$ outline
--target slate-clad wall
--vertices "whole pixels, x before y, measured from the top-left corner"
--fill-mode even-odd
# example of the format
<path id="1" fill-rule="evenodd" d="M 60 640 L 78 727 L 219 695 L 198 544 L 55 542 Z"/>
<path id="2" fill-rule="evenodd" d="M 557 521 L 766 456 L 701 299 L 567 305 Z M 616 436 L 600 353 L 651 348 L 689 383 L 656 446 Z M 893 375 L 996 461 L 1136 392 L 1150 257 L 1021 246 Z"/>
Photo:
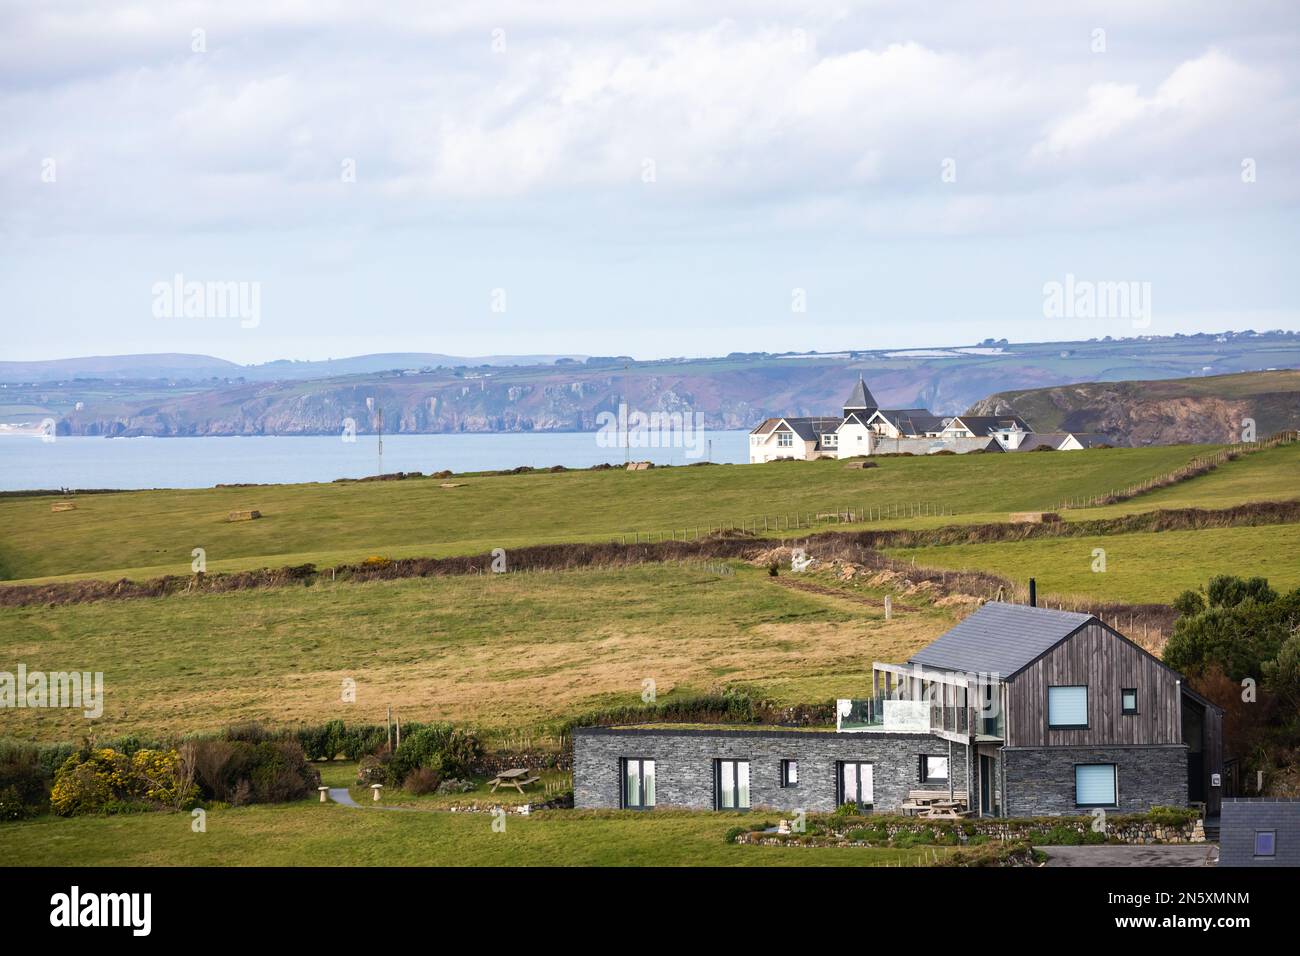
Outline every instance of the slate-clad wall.
<path id="1" fill-rule="evenodd" d="M 843 733 L 796 731 L 583 728 L 574 732 L 574 768 L 575 806 L 579 808 L 619 808 L 621 800 L 621 761 L 624 757 L 656 760 L 656 807 L 714 808 L 714 759 L 746 759 L 750 761 L 751 806 L 824 812 L 836 809 L 838 761 L 863 761 L 873 763 L 874 810 L 896 811 L 912 789 L 940 789 L 939 785 L 919 783 L 921 754 L 948 757 L 948 742 L 927 734 Z M 953 744 L 950 771 L 955 789 L 966 789 L 965 746 Z M 794 789 L 780 787 L 780 761 L 798 759 L 799 783 Z"/>
<path id="2" fill-rule="evenodd" d="M 1219 866 L 1275 866 L 1300 867 L 1300 799 L 1243 799 L 1225 798 L 1222 802 L 1220 822 L 1220 847 Z M 1254 856 L 1256 830 L 1275 830 L 1275 856 L 1271 858 Z"/>
<path id="3" fill-rule="evenodd" d="M 1117 766 L 1118 812 L 1145 812 L 1155 805 L 1183 807 L 1188 803 L 1187 778 L 1187 748 L 1181 745 L 1142 747 L 1003 748 L 1006 801 L 1004 814 L 1008 816 L 1077 815 L 1091 813 L 1090 808 L 1078 808 L 1075 802 L 1075 764 L 1113 763 Z"/>

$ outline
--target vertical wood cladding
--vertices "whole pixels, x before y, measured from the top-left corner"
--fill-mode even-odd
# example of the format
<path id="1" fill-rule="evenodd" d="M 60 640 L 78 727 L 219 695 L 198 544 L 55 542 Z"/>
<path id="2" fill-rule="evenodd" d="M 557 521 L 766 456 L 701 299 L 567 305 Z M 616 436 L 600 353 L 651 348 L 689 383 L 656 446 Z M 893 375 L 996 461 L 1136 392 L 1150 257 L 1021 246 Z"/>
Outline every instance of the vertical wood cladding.
<path id="1" fill-rule="evenodd" d="M 1164 665 L 1099 622 L 1084 627 L 1016 675 L 1008 684 L 1007 745 L 1020 747 L 1118 745 L 1153 745 L 1182 743 L 1178 676 Z M 1060 730 L 1048 728 L 1048 687 L 1086 684 L 1088 688 L 1088 727 Z M 1124 688 L 1137 689 L 1138 714 L 1123 715 L 1121 695 Z"/>

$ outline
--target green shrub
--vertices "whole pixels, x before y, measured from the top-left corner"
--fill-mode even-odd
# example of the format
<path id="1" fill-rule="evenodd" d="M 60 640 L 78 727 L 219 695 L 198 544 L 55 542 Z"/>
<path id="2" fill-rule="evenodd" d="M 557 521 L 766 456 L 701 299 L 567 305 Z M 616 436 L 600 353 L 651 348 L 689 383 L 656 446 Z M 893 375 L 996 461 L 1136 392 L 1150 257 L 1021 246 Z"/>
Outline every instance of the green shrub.
<path id="1" fill-rule="evenodd" d="M 193 805 L 198 796 L 198 789 L 190 780 L 189 771 L 176 750 L 139 749 L 131 756 L 109 748 L 86 748 L 69 757 L 56 774 L 50 796 L 50 806 L 58 815 L 69 816 L 91 813 L 114 813 L 132 809 L 183 809 Z"/>
<path id="2" fill-rule="evenodd" d="M 1202 613 L 1206 608 L 1206 602 L 1204 597 L 1200 592 L 1188 589 L 1184 591 L 1174 599 L 1172 607 L 1182 616 L 1192 616 Z"/>

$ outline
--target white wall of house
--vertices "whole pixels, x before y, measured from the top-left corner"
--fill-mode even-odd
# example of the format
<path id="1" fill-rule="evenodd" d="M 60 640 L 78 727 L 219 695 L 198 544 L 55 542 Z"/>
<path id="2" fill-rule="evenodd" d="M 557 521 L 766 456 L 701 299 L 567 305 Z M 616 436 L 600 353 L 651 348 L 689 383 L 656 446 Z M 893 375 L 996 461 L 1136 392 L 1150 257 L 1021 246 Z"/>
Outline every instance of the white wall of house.
<path id="1" fill-rule="evenodd" d="M 994 436 L 1005 450 L 1012 451 L 1017 450 L 1025 438 L 1030 433 L 1015 426 L 1007 429 L 1000 429 L 995 432 Z"/>
<path id="2" fill-rule="evenodd" d="M 750 434 L 749 459 L 750 463 L 762 463 L 780 459 L 808 460 L 817 456 L 814 443 L 806 441 L 786 426 L 779 426 L 765 436 Z"/>
<path id="3" fill-rule="evenodd" d="M 1083 450 L 1084 446 L 1071 434 L 1066 436 L 1065 440 L 1058 446 L 1058 450 L 1064 451 Z"/>
<path id="4" fill-rule="evenodd" d="M 871 430 L 855 421 L 840 426 L 836 433 L 837 441 L 836 458 L 850 458 L 862 455 L 870 455 L 873 451 L 875 435 Z"/>

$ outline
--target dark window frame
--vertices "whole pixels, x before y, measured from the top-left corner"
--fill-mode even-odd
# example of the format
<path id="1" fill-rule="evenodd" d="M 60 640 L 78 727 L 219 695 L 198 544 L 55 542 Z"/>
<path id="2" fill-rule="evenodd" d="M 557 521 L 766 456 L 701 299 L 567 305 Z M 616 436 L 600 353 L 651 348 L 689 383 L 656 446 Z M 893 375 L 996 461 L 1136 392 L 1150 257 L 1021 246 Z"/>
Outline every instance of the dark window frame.
<path id="1" fill-rule="evenodd" d="M 1085 692 L 1085 715 L 1090 709 L 1090 688 L 1088 684 L 1070 684 L 1066 685 L 1049 685 L 1046 689 L 1046 715 L 1048 730 L 1085 730 L 1090 729 L 1090 723 L 1086 720 L 1081 724 L 1052 724 L 1051 719 L 1051 690 L 1056 689 L 1084 688 Z"/>
<path id="2" fill-rule="evenodd" d="M 649 811 L 654 809 L 655 804 L 645 804 L 644 765 L 647 762 L 655 764 L 656 792 L 657 797 L 657 763 L 656 758 L 620 758 L 620 805 L 621 809 L 640 811 Z M 627 790 L 628 764 L 639 764 L 638 771 L 638 796 L 641 802 L 633 804 L 629 802 Z"/>
<path id="3" fill-rule="evenodd" d="M 1074 800 L 1076 808 L 1093 808 L 1114 809 L 1119 807 L 1118 765 L 1113 762 L 1081 762 L 1073 764 L 1073 770 L 1075 775 L 1074 786 Z M 1082 766 L 1088 767 L 1105 766 L 1111 767 L 1112 777 L 1113 801 L 1109 803 L 1079 803 L 1077 769 Z"/>
<path id="4" fill-rule="evenodd" d="M 837 807 L 847 802 L 845 796 L 845 771 L 848 766 L 859 768 L 864 765 L 872 767 L 872 802 L 864 804 L 860 801 L 854 801 L 860 810 L 867 808 L 874 808 L 874 760 L 859 759 L 861 760 L 840 760 L 836 762 Z M 862 783 L 859 769 L 858 774 L 858 784 Z"/>
<path id="5" fill-rule="evenodd" d="M 799 785 L 798 780 L 798 762 L 797 758 L 780 759 L 779 772 L 780 787 L 783 789 L 797 789 Z M 789 775 L 789 769 L 792 765 L 795 770 L 795 778 L 794 782 L 790 782 Z"/>
<path id="6" fill-rule="evenodd" d="M 950 779 L 951 769 L 949 758 L 945 755 L 919 754 L 918 781 L 923 784 L 938 784 L 947 785 Z M 947 776 L 939 777 L 927 777 L 928 763 L 930 759 L 941 759 L 949 763 Z"/>
<path id="7" fill-rule="evenodd" d="M 1272 859 L 1276 858 L 1276 848 L 1277 838 L 1275 829 L 1256 829 L 1254 833 L 1253 857 L 1259 859 Z M 1266 834 L 1271 838 L 1271 843 L 1272 851 L 1268 853 L 1259 853 L 1259 840 L 1260 836 Z"/>
<path id="8" fill-rule="evenodd" d="M 747 812 L 751 810 L 753 802 L 752 783 L 752 761 L 747 758 L 722 757 L 714 759 L 713 764 L 714 790 L 714 811 L 737 812 Z M 749 768 L 750 794 L 750 806 L 744 806 L 726 807 L 722 806 L 722 775 L 724 763 L 729 763 L 733 765 L 732 787 L 737 800 L 739 800 L 739 766 L 742 762 Z"/>
<path id="9" fill-rule="evenodd" d="M 1121 689 L 1121 712 L 1122 716 L 1133 716 L 1139 714 L 1139 706 L 1138 689 L 1134 687 Z M 1133 697 L 1133 704 L 1131 709 L 1125 704 L 1125 696 L 1131 693 Z"/>

